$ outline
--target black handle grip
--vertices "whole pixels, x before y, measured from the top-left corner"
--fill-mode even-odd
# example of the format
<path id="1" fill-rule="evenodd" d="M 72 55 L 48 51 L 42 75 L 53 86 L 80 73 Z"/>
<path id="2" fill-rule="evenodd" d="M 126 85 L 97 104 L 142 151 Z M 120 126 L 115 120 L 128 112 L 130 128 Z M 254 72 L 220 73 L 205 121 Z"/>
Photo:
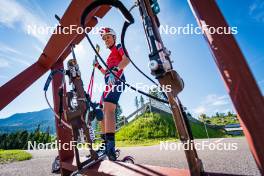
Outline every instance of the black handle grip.
<path id="1" fill-rule="evenodd" d="M 90 14 L 91 11 L 100 6 L 105 5 L 110 5 L 115 7 L 119 9 L 123 15 L 126 20 L 127 21 L 132 24 L 133 22 L 134 24 L 134 19 L 132 15 L 128 10 L 123 4 L 121 1 L 117 0 L 96 0 L 86 7 L 86 8 L 82 14 L 81 19 L 81 25 L 83 26 L 85 25 L 85 21 L 86 17 Z"/>

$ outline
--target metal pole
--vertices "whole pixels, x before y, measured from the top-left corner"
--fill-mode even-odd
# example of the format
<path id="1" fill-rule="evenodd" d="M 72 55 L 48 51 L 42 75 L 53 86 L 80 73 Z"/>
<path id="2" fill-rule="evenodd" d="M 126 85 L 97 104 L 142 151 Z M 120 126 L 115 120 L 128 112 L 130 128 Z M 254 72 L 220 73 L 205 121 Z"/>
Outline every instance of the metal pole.
<path id="1" fill-rule="evenodd" d="M 246 138 L 249 144 L 250 148 L 261 174 L 264 175 L 264 149 L 263 151 L 264 141 L 264 101 L 263 96 L 251 72 L 243 54 L 242 53 L 233 35 L 231 34 L 216 34 L 218 33 L 211 34 L 205 31 L 204 36 L 211 50 L 226 86 L 228 92 L 230 96 L 238 115 L 239 120 L 244 132 Z M 215 28 L 220 27 L 228 28 L 229 26 L 214 0 L 189 0 L 189 4 L 192 9 L 197 21 L 200 26 L 204 25 L 208 25 Z"/>
<path id="2" fill-rule="evenodd" d="M 206 124 L 203 120 L 205 130 L 206 132 L 207 137 L 209 140 L 209 135 L 207 129 Z"/>
<path id="3" fill-rule="evenodd" d="M 61 175 L 66 176 L 71 174 L 71 172 L 69 169 L 65 168 L 63 163 L 65 163 L 72 164 L 72 163 L 74 156 L 74 151 L 72 150 L 67 150 L 62 147 L 58 149 L 58 151 L 60 160 L 61 170 Z M 57 140 L 58 144 L 61 144 L 61 147 L 64 143 L 65 144 L 69 145 L 71 143 L 72 139 L 72 132 L 70 129 L 63 127 L 59 125 L 59 119 L 55 117 L 56 128 Z M 54 109 L 57 114 L 59 114 L 59 98 L 58 91 L 62 81 L 63 77 L 63 75 L 59 74 L 55 74 L 52 83 L 53 98 L 54 104 Z M 64 69 L 62 60 L 61 62 L 56 63 L 54 67 L 52 69 L 56 70 L 59 69 Z M 62 120 L 66 121 L 65 118 L 64 113 L 62 118 Z"/>

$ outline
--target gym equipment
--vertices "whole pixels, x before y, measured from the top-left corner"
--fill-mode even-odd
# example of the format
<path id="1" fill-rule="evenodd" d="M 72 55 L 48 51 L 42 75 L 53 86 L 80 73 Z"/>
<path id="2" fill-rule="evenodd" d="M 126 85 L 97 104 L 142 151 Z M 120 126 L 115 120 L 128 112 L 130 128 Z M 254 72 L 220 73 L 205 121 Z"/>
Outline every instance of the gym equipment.
<path id="1" fill-rule="evenodd" d="M 217 33 L 210 35 L 204 32 L 204 37 L 213 54 L 214 59 L 224 81 L 239 118 L 242 127 L 250 147 L 251 152 L 262 175 L 264 175 L 264 151 L 263 153 L 264 130 L 262 117 L 264 116 L 264 101 L 263 96 L 249 67 L 233 35 L 222 35 Z M 64 70 L 63 62 L 70 53 L 72 44 L 78 44 L 85 36 L 77 33 L 67 34 L 53 34 L 38 59 L 38 61 L 19 74 L 7 83 L 0 87 L 0 111 L 44 74 L 49 70 L 53 71 L 58 70 Z M 226 21 L 215 1 L 209 0 L 187 0 L 199 25 L 206 24 L 212 27 L 220 27 L 228 28 L 229 26 Z M 121 169 L 124 176 L 128 172 L 132 172 L 131 170 L 136 169 L 141 172 L 133 173 L 135 175 L 144 175 L 146 170 L 161 174 L 179 175 L 180 174 L 184 175 L 193 174 L 193 170 L 197 170 L 190 160 L 191 158 L 186 155 L 189 166 L 189 170 L 178 170 L 174 168 L 169 168 L 149 166 L 130 166 L 134 169 L 125 168 L 120 165 L 114 165 L 110 162 L 104 162 L 101 169 L 107 173 L 107 166 L 112 167 L 117 170 Z M 81 25 L 79 22 L 81 13 L 94 1 L 90 0 L 84 1 L 72 1 L 62 17 L 58 19 L 61 25 L 57 27 L 69 26 L 69 24 L 74 24 L 80 27 Z M 167 53 L 163 47 L 158 47 L 163 49 L 161 52 L 151 55 L 151 59 L 155 60 L 150 65 L 153 74 L 159 76 L 159 83 L 166 83 L 167 79 L 161 77 L 167 75 L 173 79 L 177 79 L 175 72 L 168 72 L 170 67 L 169 64 L 165 64 L 162 70 L 163 64 L 155 61 L 157 55 Z M 61 113 L 61 122 L 59 116 L 55 115 L 56 121 L 57 135 L 62 144 L 68 143 L 72 138 L 71 124 L 70 126 L 66 119 L 66 112 Z M 74 162 L 74 151 L 68 150 L 59 150 L 61 170 L 61 175 L 69 175 L 78 168 Z M 104 5 L 93 10 L 86 18 L 84 23 L 86 27 L 92 27 L 96 26 L 98 19 L 103 18 L 107 12 L 111 9 L 110 5 Z M 60 97 L 58 93 L 60 89 L 63 78 L 63 74 L 53 74 L 52 85 L 54 105 L 54 110 L 56 114 L 60 114 Z M 158 12 L 155 4 L 153 7 L 155 0 L 144 0 L 144 4 L 142 3 L 140 8 L 147 11 L 146 15 L 150 17 L 146 21 L 150 21 L 152 25 L 159 26 L 159 22 L 156 13 Z M 181 111 L 177 108 L 180 103 L 177 98 L 172 98 L 168 97 L 171 107 L 176 107 L 176 115 Z M 89 174 L 98 175 L 98 171 L 94 167 L 84 171 Z M 183 120 L 177 120 L 175 123 L 184 126 Z M 63 96 L 63 103 L 67 99 Z M 172 94 L 177 94 L 177 89 Z M 203 172 L 201 173 L 207 176 L 207 173 Z M 187 135 L 183 134 L 183 138 Z M 168 101 L 163 102 L 168 104 Z M 210 175 L 215 175 L 211 172 Z"/>

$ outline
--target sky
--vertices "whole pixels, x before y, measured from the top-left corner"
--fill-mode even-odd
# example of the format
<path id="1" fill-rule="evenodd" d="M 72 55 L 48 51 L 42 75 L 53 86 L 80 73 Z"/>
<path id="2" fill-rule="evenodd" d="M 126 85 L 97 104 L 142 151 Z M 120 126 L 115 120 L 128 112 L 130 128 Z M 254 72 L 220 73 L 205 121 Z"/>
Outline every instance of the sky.
<path id="1" fill-rule="evenodd" d="M 28 34 L 27 30 L 29 25 L 34 25 L 42 27 L 52 26 L 56 26 L 57 22 L 53 15 L 62 16 L 69 5 L 71 1 L 67 0 L 62 1 L 58 0 L 0 0 L 0 87 L 28 67 L 37 61 L 51 34 L 38 35 L 33 33 Z M 182 34 L 164 33 L 161 35 L 165 45 L 172 53 L 173 67 L 181 76 L 184 80 L 185 84 L 185 88 L 179 95 L 182 102 L 193 115 L 195 118 L 202 113 L 211 115 L 217 112 L 223 113 L 228 111 L 235 112 L 218 69 L 211 54 L 210 50 L 202 35 L 194 34 L 184 35 Z M 260 0 L 239 1 L 239 7 L 236 0 L 217 0 L 218 5 L 230 26 L 237 27 L 238 34 L 234 35 L 258 84 L 259 88 L 264 92 L 264 37 L 263 33 L 264 25 L 264 2 Z M 0 112 L 0 118 L 4 118 L 16 113 L 37 111 L 48 107 L 44 97 L 43 87 L 47 78 L 49 73 L 47 73 L 38 80 Z M 138 9 L 134 9 L 132 13 L 135 19 L 135 24 L 131 25 L 126 34 L 126 45 L 131 59 L 137 64 L 140 69 L 153 78 L 148 67 L 149 53 Z M 189 25 L 198 26 L 187 1 L 183 0 L 164 0 L 159 2 L 161 11 L 158 15 L 161 25 L 171 28 Z M 85 38 L 79 45 L 77 45 L 75 50 L 82 74 L 85 89 L 87 88 L 89 81 L 94 53 Z M 99 21 L 98 27 L 102 27 L 107 26 L 113 28 L 117 33 L 119 42 L 122 25 L 124 21 L 119 12 L 115 9 L 111 9 L 104 18 Z M 123 111 L 123 115 L 127 116 L 135 110 L 135 96 L 141 96 L 138 93 L 129 91 L 122 94 L 119 102 Z M 152 84 L 145 78 L 130 64 L 125 71 L 127 82 L 131 84 L 150 85 Z M 106 59 L 109 53 L 99 35 L 90 35 L 94 43 L 98 43 L 101 47 L 101 55 Z M 95 82 L 102 85 L 104 84 L 103 76 L 96 70 L 95 77 Z M 92 100 L 99 101 L 102 92 L 96 91 Z M 134 1 L 123 1 L 126 7 L 131 7 Z M 48 95 L 49 100 L 52 101 L 52 95 L 50 89 Z M 70 59 L 70 55 L 65 62 Z"/>

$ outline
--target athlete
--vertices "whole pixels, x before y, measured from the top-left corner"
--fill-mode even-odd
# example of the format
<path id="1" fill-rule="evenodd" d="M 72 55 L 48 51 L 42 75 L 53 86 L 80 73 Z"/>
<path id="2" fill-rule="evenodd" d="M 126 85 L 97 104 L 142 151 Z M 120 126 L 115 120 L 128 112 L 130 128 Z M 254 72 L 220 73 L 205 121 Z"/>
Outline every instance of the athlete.
<path id="1" fill-rule="evenodd" d="M 110 28 L 105 27 L 100 30 L 100 34 L 106 46 L 111 52 L 107 58 L 106 63 L 109 69 L 104 69 L 95 59 L 94 66 L 99 69 L 104 76 L 106 86 L 101 99 L 101 103 L 103 106 L 104 117 L 102 121 L 101 120 L 102 137 L 105 141 L 104 140 L 105 146 L 105 150 L 109 160 L 114 161 L 116 160 L 115 145 L 115 133 L 116 127 L 115 116 L 115 112 L 121 93 L 125 90 L 125 85 L 112 74 L 110 70 L 121 79 L 125 81 L 124 71 L 125 67 L 129 64 L 129 60 L 126 56 L 120 44 L 116 44 L 116 34 L 114 30 Z"/>

